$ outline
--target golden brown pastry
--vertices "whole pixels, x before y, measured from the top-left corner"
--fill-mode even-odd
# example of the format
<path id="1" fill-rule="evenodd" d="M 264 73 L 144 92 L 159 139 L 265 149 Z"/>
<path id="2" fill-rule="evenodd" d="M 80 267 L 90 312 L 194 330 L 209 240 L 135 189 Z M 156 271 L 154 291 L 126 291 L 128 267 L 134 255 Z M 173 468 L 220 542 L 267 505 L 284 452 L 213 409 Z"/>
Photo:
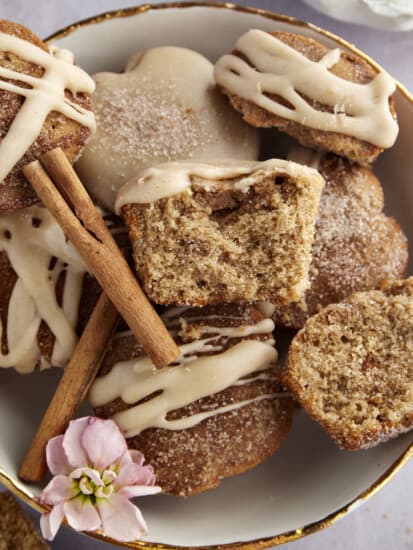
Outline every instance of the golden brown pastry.
<path id="1" fill-rule="evenodd" d="M 68 53 L 55 48 L 51 49 L 27 28 L 21 25 L 4 20 L 0 20 L 0 80 L 0 210 L 13 210 L 29 206 L 38 201 L 34 191 L 24 177 L 21 170 L 24 165 L 37 158 L 43 153 L 56 147 L 61 147 L 73 163 L 78 158 L 94 124 L 91 108 L 90 95 L 94 87 L 94 83 L 87 74 L 73 64 L 73 60 Z"/>
<path id="2" fill-rule="evenodd" d="M 294 337 L 289 351 L 286 371 L 282 378 L 305 410 L 319 423 L 341 448 L 350 450 L 370 447 L 411 429 L 413 425 L 413 277 L 402 281 L 388 282 L 383 289 L 356 293 L 338 304 L 330 305 L 308 320 L 301 331 Z"/>
<path id="3" fill-rule="evenodd" d="M 182 356 L 176 365 L 156 370 L 131 336 L 121 334 L 115 337 L 104 359 L 100 375 L 95 381 L 89 397 L 96 414 L 103 417 L 113 417 L 127 437 L 129 447 L 139 449 L 154 467 L 158 483 L 166 493 L 182 496 L 190 496 L 220 485 L 221 479 L 244 472 L 255 466 L 276 451 L 289 431 L 294 410 L 293 401 L 283 391 L 276 362 L 277 355 L 272 338 L 273 322 L 263 317 L 254 307 L 231 304 L 196 309 L 186 308 L 173 308 L 164 315 L 165 321 L 180 345 Z"/>
<path id="4" fill-rule="evenodd" d="M 0 368 L 13 368 L 23 373 L 31 372 L 36 367 L 65 366 L 69 360 L 76 344 L 78 335 L 82 330 L 97 299 L 99 287 L 94 279 L 86 274 L 87 269 L 75 249 L 66 240 L 62 231 L 46 208 L 35 206 L 14 212 L 0 212 L 0 331 L 1 337 L 0 360 Z"/>
<path id="5" fill-rule="evenodd" d="M 295 329 L 301 328 L 306 320 L 328 304 L 338 302 L 355 292 L 377 288 L 385 278 L 402 278 L 406 271 L 408 259 L 408 242 L 397 221 L 385 215 L 382 210 L 384 204 L 383 191 L 379 181 L 370 170 L 331 154 L 318 157 L 318 168 L 326 183 L 321 198 L 309 275 L 310 279 L 310 286 L 300 302 L 276 310 L 274 316 L 275 323 Z M 307 150 L 310 155 L 317 155 Z"/>
<path id="6" fill-rule="evenodd" d="M 331 151 L 363 164 L 372 163 L 382 150 L 393 145 L 398 133 L 393 96 L 395 84 L 387 74 L 379 71 L 357 55 L 333 50 L 310 38 L 296 34 L 284 32 L 269 33 L 258 30 L 252 30 L 239 38 L 232 54 L 223 56 L 216 64 L 214 73 L 216 81 L 235 109 L 242 113 L 245 121 L 255 127 L 275 127 L 294 137 L 304 146 Z"/>

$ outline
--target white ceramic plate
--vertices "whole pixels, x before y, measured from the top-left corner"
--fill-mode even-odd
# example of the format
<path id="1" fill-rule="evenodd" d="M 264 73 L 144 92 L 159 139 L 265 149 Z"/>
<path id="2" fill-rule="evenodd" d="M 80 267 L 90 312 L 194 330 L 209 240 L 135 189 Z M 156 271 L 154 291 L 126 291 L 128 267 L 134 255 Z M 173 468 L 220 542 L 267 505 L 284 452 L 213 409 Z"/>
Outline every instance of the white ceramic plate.
<path id="1" fill-rule="evenodd" d="M 249 473 L 227 480 L 217 489 L 186 500 L 167 496 L 146 497 L 140 504 L 151 529 L 147 542 L 129 545 L 138 548 L 166 546 L 190 547 L 209 547 L 225 545 L 242 548 L 264 548 L 298 538 L 328 525 L 361 503 L 383 485 L 413 453 L 413 433 L 367 451 L 355 452 L 340 451 L 317 426 L 301 412 L 297 415 L 292 431 L 279 453 Z M 73 51 L 79 64 L 92 73 L 101 70 L 120 71 L 131 54 L 141 49 L 162 45 L 178 45 L 198 50 L 212 60 L 231 49 L 237 37 L 250 28 L 269 30 L 281 29 L 311 36 L 329 45 L 355 51 L 349 44 L 325 31 L 285 16 L 230 5 L 218 6 L 169 4 L 148 6 L 107 14 L 75 25 L 53 36 L 54 42 Z M 39 508 L 33 498 L 41 489 L 17 481 L 17 470 L 60 375 L 53 371 L 24 376 L 3 370 L 0 374 L 0 479 L 33 506 Z M 388 212 L 396 216 L 413 243 L 413 187 L 412 183 L 413 161 L 411 146 L 413 139 L 413 97 L 399 85 L 396 96 L 401 131 L 396 146 L 381 156 L 375 168 L 384 184 Z"/>

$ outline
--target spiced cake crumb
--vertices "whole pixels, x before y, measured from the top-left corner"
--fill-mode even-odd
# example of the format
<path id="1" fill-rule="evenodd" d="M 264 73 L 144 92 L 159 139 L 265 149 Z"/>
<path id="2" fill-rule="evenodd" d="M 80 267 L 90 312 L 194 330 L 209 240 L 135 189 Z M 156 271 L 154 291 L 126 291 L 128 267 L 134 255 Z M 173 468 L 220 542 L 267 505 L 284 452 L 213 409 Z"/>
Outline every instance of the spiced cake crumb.
<path id="1" fill-rule="evenodd" d="M 203 164 L 173 163 L 165 164 L 143 172 L 123 188 L 118 196 L 118 204 L 129 230 L 137 272 L 148 296 L 158 304 L 167 304 L 200 306 L 225 302 L 270 301 L 278 306 L 300 300 L 308 285 L 308 273 L 319 199 L 324 183 L 323 178 L 314 170 L 295 163 L 275 159 L 261 163 L 232 161 Z M 161 185 L 163 192 L 151 201 L 152 194 Z M 178 192 L 172 190 L 176 183 Z"/>
<path id="2" fill-rule="evenodd" d="M 356 293 L 340 303 L 327 307 L 307 321 L 303 328 L 293 340 L 288 355 L 287 368 L 283 376 L 284 381 L 307 412 L 319 423 L 341 448 L 351 450 L 371 447 L 413 428 L 413 277 L 399 281 L 388 281 L 382 289 Z"/>

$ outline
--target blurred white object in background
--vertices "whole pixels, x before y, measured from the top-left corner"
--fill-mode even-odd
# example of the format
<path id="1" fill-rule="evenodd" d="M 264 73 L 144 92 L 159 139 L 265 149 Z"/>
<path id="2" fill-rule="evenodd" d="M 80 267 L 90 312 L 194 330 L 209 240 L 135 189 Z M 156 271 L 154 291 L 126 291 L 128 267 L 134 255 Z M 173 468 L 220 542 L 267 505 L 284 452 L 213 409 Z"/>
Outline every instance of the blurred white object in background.
<path id="1" fill-rule="evenodd" d="M 380 28 L 390 30 L 408 30 L 413 29 L 413 0 L 303 0 L 310 6 L 332 17 L 346 21 Z"/>

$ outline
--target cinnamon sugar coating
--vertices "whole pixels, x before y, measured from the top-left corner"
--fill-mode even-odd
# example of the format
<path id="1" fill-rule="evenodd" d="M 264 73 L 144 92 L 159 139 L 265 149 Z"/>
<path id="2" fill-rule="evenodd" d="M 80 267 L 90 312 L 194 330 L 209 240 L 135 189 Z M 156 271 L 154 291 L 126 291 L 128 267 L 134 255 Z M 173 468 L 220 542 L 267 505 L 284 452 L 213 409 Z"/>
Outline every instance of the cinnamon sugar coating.
<path id="1" fill-rule="evenodd" d="M 146 168 L 160 163 L 182 159 L 211 159 L 228 157 L 243 159 L 254 159 L 258 158 L 259 140 L 258 132 L 244 123 L 241 118 L 230 106 L 214 85 L 212 63 L 199 53 L 185 48 L 162 46 L 139 52 L 130 59 L 124 73 L 99 73 L 95 75 L 96 89 L 92 97 L 98 130 L 88 144 L 77 166 L 78 171 L 92 196 L 106 208 L 112 209 L 117 190 L 137 173 Z"/>
<path id="2" fill-rule="evenodd" d="M 388 281 L 382 290 L 355 293 L 341 303 L 329 306 L 308 320 L 302 329 L 293 340 L 288 354 L 287 369 L 283 376 L 284 381 L 310 416 L 318 422 L 341 448 L 351 450 L 370 447 L 387 440 L 413 428 L 413 277 L 400 281 Z"/>
<path id="3" fill-rule="evenodd" d="M 42 538 L 39 531 L 27 516 L 15 498 L 8 492 L 5 491 L 0 494 L 0 550 L 20 550 L 24 549 L 31 550 L 48 550 L 50 547 Z"/>
<path id="4" fill-rule="evenodd" d="M 303 146 L 330 151 L 362 164 L 372 163 L 383 150 L 372 144 L 347 135 L 334 132 L 317 130 L 276 115 L 245 99 L 221 87 L 221 91 L 228 97 L 233 107 L 242 114 L 245 121 L 255 127 L 275 127 L 297 139 Z M 335 75 L 346 80 L 361 84 L 367 84 L 377 76 L 378 71 L 358 55 L 342 52 L 339 61 L 329 69 Z M 271 34 L 296 50 L 312 61 L 317 62 L 331 50 L 327 46 L 307 37 L 287 32 L 272 32 Z M 320 111 L 328 111 L 332 112 L 331 108 L 305 96 L 304 98 L 314 108 Z M 389 105 L 392 116 L 396 116 L 393 95 L 389 100 Z M 268 94 L 268 97 L 285 105 L 283 98 L 273 94 Z M 234 51 L 234 55 L 240 55 L 238 51 Z M 242 55 L 243 60 L 250 61 Z"/>
<path id="5" fill-rule="evenodd" d="M 328 304 L 338 302 L 355 292 L 378 288 L 383 280 L 387 278 L 397 279 L 403 277 L 406 271 L 408 259 L 408 242 L 397 221 L 386 216 L 382 211 L 384 203 L 383 192 L 379 181 L 370 170 L 331 154 L 321 157 L 319 170 L 326 182 L 320 201 L 319 216 L 317 222 L 309 275 L 310 285 L 302 301 L 276 310 L 273 318 L 277 324 L 296 329 L 301 328 L 306 320 Z"/>
<path id="6" fill-rule="evenodd" d="M 229 412 L 213 416 L 190 428 L 182 430 L 170 430 L 150 427 L 128 441 L 128 447 L 139 449 L 154 467 L 158 483 L 165 493 L 180 496 L 190 496 L 218 486 L 222 479 L 242 473 L 254 467 L 271 455 L 278 449 L 290 429 L 295 407 L 292 399 L 288 397 L 263 399 Z M 190 342 L 203 336 L 203 325 L 226 327 L 248 326 L 256 324 L 264 318 L 254 307 L 232 304 L 188 309 L 180 313 L 178 309 L 175 318 L 168 319 L 169 329 L 178 330 L 177 343 Z M 275 365 L 272 370 L 273 379 L 259 379 L 245 385 L 234 385 L 219 393 L 199 400 L 168 415 L 171 419 L 184 417 L 259 396 L 284 391 Z M 100 374 L 107 374 L 118 361 L 139 357 L 143 353 L 132 337 L 117 337 L 113 341 L 105 357 Z M 265 340 L 272 336 L 267 334 L 259 334 L 241 338 L 220 337 L 212 343 L 222 351 L 247 338 Z M 106 418 L 128 407 L 120 398 L 106 406 L 98 407 L 94 412 L 99 416 Z M 211 355 L 219 351 L 210 351 L 204 355 Z"/>
<path id="7" fill-rule="evenodd" d="M 0 210 L 14 210 L 30 206 L 39 201 L 36 194 L 22 173 L 22 166 L 38 158 L 47 151 L 56 147 L 60 147 L 64 150 L 71 162 L 77 160 L 90 134 L 90 130 L 60 113 L 52 111 L 47 118 L 39 136 L 23 157 L 0 185 Z M 24 102 L 25 98 L 15 93 L 0 89 L 0 139 L 5 137 L 14 119 Z M 40 66 L 24 60 L 10 52 L 0 52 L 0 66 L 28 75 L 40 78 L 45 70 Z M 0 20 L 0 32 L 14 35 L 33 44 L 46 51 L 47 47 L 37 36 L 24 26 L 4 20 Z M 66 89 L 66 97 L 78 105 L 89 110 L 92 108 L 90 98 L 85 94 L 78 94 L 74 96 Z M 19 85 L 25 88 L 24 82 Z"/>

